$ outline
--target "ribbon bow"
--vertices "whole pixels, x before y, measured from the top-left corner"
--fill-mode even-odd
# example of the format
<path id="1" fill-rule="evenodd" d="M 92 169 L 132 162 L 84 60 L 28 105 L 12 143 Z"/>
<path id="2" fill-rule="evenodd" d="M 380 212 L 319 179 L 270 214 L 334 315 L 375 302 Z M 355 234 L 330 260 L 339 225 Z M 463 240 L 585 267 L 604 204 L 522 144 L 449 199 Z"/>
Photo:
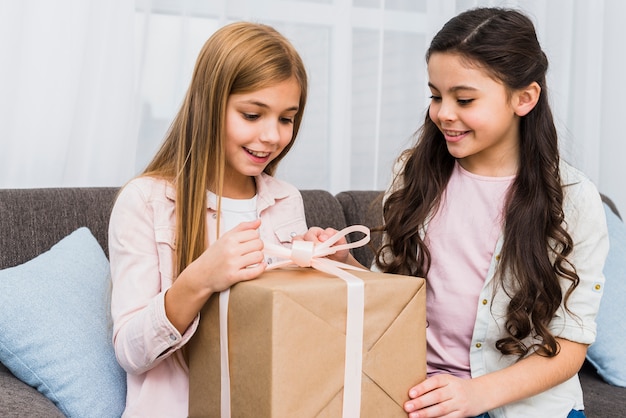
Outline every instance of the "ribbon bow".
<path id="1" fill-rule="evenodd" d="M 365 225 L 354 225 L 343 229 L 322 243 L 316 244 L 312 242 L 300 240 L 293 241 L 291 249 L 273 244 L 264 244 L 264 251 L 266 255 L 272 255 L 284 259 L 268 266 L 267 270 L 293 265 L 312 268 L 340 278 L 347 283 L 346 345 L 345 356 L 343 403 L 343 418 L 356 418 L 360 417 L 364 307 L 364 285 L 362 280 L 343 269 L 364 270 L 357 267 L 325 258 L 326 256 L 334 254 L 338 251 L 362 246 L 368 243 L 370 239 L 370 230 Z M 222 370 L 221 392 L 221 414 L 222 418 L 230 417 L 230 381 L 228 369 L 227 314 L 229 294 L 229 289 L 220 293 L 220 338 Z M 352 232 L 362 232 L 365 236 L 361 239 L 352 243 L 333 245 Z"/>
<path id="2" fill-rule="evenodd" d="M 282 258 L 283 260 L 268 266 L 267 270 L 274 269 L 289 265 L 296 265 L 302 267 L 311 267 L 329 274 L 340 276 L 345 274 L 341 268 L 345 269 L 362 270 L 362 269 L 343 263 L 328 259 L 323 257 L 334 254 L 338 251 L 353 248 L 360 247 L 366 244 L 370 241 L 370 230 L 366 226 L 360 225 L 355 225 L 347 227 L 336 233 L 326 241 L 316 244 L 309 241 L 297 240 L 293 241 L 291 249 L 277 245 L 271 244 L 264 244 L 264 251 L 266 255 L 273 255 Z M 353 232 L 362 232 L 365 236 L 356 242 L 337 245 L 333 245 L 338 241 Z"/>

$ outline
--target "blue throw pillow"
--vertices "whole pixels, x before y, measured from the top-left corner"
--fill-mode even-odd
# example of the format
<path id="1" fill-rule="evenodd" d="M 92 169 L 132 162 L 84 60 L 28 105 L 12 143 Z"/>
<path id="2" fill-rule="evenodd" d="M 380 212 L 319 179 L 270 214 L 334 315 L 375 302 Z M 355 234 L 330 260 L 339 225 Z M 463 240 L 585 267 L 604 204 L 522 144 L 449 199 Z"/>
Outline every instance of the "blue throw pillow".
<path id="1" fill-rule="evenodd" d="M 610 247 L 604 269 L 605 285 L 601 302 L 597 317 L 597 334 L 596 341 L 588 348 L 587 360 L 594 365 L 600 375 L 606 382 L 616 386 L 626 387 L 626 326 L 624 320 L 626 309 L 623 302 L 626 295 L 626 225 L 605 205 Z"/>
<path id="2" fill-rule="evenodd" d="M 120 417 L 124 409 L 126 392 L 126 375 L 116 361 L 112 345 L 112 323 L 110 315 L 110 273 L 108 260 L 98 242 L 87 228 L 79 228 L 50 249 L 27 263 L 0 271 L 0 359 L 18 378 L 37 389 L 56 404 L 67 417 Z"/>

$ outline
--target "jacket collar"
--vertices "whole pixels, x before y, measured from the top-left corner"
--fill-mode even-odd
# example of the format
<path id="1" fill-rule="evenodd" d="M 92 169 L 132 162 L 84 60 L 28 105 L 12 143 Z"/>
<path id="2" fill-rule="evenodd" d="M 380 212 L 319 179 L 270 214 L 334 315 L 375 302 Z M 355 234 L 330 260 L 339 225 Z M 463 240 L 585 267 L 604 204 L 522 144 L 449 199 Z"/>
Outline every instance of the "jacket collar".
<path id="1" fill-rule="evenodd" d="M 276 201 L 287 197 L 289 193 L 288 189 L 283 186 L 280 181 L 265 173 L 261 173 L 259 176 L 255 176 L 255 180 L 257 192 L 257 204 L 259 212 L 275 204 Z M 173 185 L 168 182 L 165 191 L 166 197 L 172 201 L 176 202 L 176 191 Z M 209 192 L 207 192 L 207 208 L 213 210 L 217 210 L 215 204 L 211 203 L 211 199 L 209 199 Z"/>

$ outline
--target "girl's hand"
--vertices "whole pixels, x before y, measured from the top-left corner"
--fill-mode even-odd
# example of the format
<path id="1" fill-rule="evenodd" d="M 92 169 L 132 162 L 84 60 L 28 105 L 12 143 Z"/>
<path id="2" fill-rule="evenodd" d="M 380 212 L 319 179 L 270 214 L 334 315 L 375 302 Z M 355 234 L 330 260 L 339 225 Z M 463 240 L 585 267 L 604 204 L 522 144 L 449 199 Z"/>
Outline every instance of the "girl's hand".
<path id="1" fill-rule="evenodd" d="M 267 265 L 264 261 L 263 246 L 258 229 L 260 225 L 260 219 L 249 222 L 244 222 L 226 233 L 212 244 L 195 260 L 184 269 L 165 294 L 165 308 L 168 319 L 182 334 L 198 314 L 208 299 L 213 293 L 222 291 L 241 281 L 248 280 L 258 277 L 265 269 Z"/>
<path id="2" fill-rule="evenodd" d="M 268 265 L 264 262 L 263 245 L 258 229 L 262 221 L 258 220 L 241 223 L 214 242 L 207 249 L 194 263 L 194 269 L 212 292 L 220 292 L 241 281 L 249 280 L 258 277 Z"/>
<path id="3" fill-rule="evenodd" d="M 294 237 L 294 239 L 302 239 L 306 241 L 310 241 L 316 244 L 323 243 L 338 232 L 337 230 L 330 228 L 323 229 L 319 227 L 312 227 L 301 237 Z M 349 250 L 340 250 L 333 254 L 328 256 L 328 258 L 339 262 L 346 263 L 350 255 Z M 347 244 L 347 241 L 345 237 L 344 236 L 333 245 L 338 245 Z"/>
<path id="4" fill-rule="evenodd" d="M 485 394 L 476 388 L 475 382 L 471 379 L 463 379 L 447 374 L 439 374 L 429 378 L 409 390 L 409 397 L 412 399 L 403 404 L 409 418 L 427 418 L 434 417 L 459 418 L 477 416 L 486 411 L 481 410 L 482 398 Z"/>

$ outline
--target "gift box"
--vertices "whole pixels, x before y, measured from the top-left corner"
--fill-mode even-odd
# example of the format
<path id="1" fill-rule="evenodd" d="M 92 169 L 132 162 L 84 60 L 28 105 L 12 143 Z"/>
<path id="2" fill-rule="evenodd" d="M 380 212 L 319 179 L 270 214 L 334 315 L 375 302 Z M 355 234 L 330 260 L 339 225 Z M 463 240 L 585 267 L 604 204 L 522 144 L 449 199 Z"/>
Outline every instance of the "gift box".
<path id="1" fill-rule="evenodd" d="M 347 286 L 343 279 L 309 268 L 285 268 L 266 272 L 257 279 L 237 284 L 231 288 L 228 309 L 228 345 L 230 388 L 230 406 L 232 417 L 342 417 L 346 338 Z M 426 378 L 426 307 L 425 281 L 420 278 L 363 271 L 350 271 L 353 275 L 363 280 L 364 290 L 363 342 L 360 417 L 407 418 L 402 406 L 408 399 L 408 389 Z M 201 312 L 199 327 L 188 346 L 190 377 L 189 417 L 220 417 L 220 361 L 219 294 L 211 297 Z"/>

